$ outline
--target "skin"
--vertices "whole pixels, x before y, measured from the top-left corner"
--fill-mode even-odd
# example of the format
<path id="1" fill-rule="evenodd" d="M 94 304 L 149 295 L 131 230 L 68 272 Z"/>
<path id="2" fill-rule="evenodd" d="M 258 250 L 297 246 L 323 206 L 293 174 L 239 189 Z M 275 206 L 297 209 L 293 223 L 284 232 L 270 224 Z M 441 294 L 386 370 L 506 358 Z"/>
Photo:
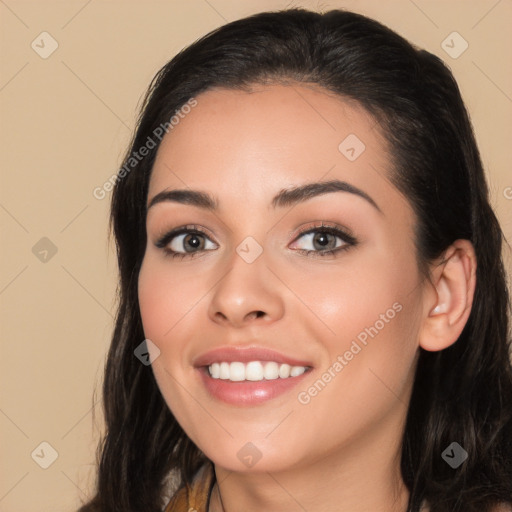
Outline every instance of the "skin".
<path id="1" fill-rule="evenodd" d="M 190 205 L 164 201 L 148 209 L 147 221 L 148 244 L 139 276 L 139 300 L 145 335 L 161 350 L 152 367 L 162 395 L 185 432 L 215 465 L 217 481 L 209 510 L 352 511 L 406 511 L 408 493 L 399 474 L 401 439 L 420 345 L 427 350 L 441 350 L 456 340 L 469 316 L 474 288 L 475 258 L 470 242 L 458 240 L 432 268 L 432 280 L 425 280 L 419 272 L 413 237 L 415 218 L 410 204 L 390 182 L 391 165 L 387 145 L 374 119 L 361 107 L 313 85 L 254 86 L 251 92 L 216 89 L 199 94 L 196 105 L 164 139 L 159 149 L 150 182 L 147 204 L 162 190 L 191 188 L 208 192 L 218 199 L 219 209 L 215 214 Z M 313 368 L 297 389 L 252 408 L 226 404 L 209 395 L 192 363 L 195 357 L 220 345 L 246 346 L 254 343 L 310 362 Z M 339 179 L 363 190 L 378 206 L 380 211 L 363 198 L 347 192 L 328 193 L 288 208 L 272 209 L 271 198 L 281 190 L 306 183 Z M 397 303 L 402 307 L 329 383 L 305 405 L 296 396 L 313 385 L 361 333 Z M 357 244 L 332 256 L 307 257 L 296 249 L 323 250 L 306 235 L 299 238 L 298 229 L 316 226 L 320 221 L 345 227 L 357 240 Z M 194 257 L 172 259 L 154 244 L 169 230 L 190 224 L 201 226 L 209 232 L 202 250 Z M 249 235 L 264 249 L 250 265 L 235 252 L 238 245 Z M 337 147 L 351 133 L 365 144 L 365 150 L 352 162 Z M 250 441 L 261 451 L 261 459 L 249 469 L 236 455 Z M 172 246 L 184 253 L 183 235 Z"/>

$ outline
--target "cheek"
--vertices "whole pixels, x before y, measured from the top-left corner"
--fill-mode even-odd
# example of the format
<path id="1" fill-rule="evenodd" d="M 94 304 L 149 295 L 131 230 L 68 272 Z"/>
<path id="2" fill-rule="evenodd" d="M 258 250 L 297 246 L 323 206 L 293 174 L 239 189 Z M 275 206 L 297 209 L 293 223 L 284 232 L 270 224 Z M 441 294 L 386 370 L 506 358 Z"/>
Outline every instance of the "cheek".
<path id="1" fill-rule="evenodd" d="M 159 349 L 160 353 L 151 366 L 157 384 L 167 405 L 184 430 L 194 438 L 195 424 L 190 413 L 190 397 L 181 384 L 190 380 L 192 369 L 187 362 L 188 346 L 187 340 L 194 334 L 187 322 L 183 321 L 201 297 L 200 280 L 191 276 L 185 278 L 182 273 L 169 270 L 168 262 L 162 261 L 151 253 L 145 257 L 139 274 L 138 287 L 138 298 L 144 333 L 146 338 L 151 340 Z"/>
<path id="2" fill-rule="evenodd" d="M 389 248 L 381 249 L 377 246 L 352 253 L 335 265 L 312 268 L 302 273 L 308 278 L 295 276 L 295 289 L 304 303 L 311 306 L 311 310 L 326 327 L 324 339 L 329 341 L 331 349 L 348 349 L 349 341 L 358 338 L 364 341 L 365 337 L 370 337 L 369 330 L 373 333 L 377 330 L 379 339 L 385 340 L 385 332 L 393 331 L 392 343 L 398 347 L 410 337 L 396 337 L 396 333 L 408 329 L 404 317 L 411 319 L 410 311 L 418 306 L 412 304 L 419 291 L 419 277 L 416 262 L 410 251 L 404 251 L 401 255 Z M 289 273 L 287 277 L 289 282 L 293 282 L 293 276 Z"/>
<path id="3" fill-rule="evenodd" d="M 317 388 L 322 390 L 322 397 L 316 398 L 316 390 L 311 390 L 315 398 L 305 388 L 304 403 L 311 398 L 311 409 L 320 415 L 332 408 L 330 414 L 340 414 L 340 425 L 346 423 L 347 418 L 361 418 L 361 404 L 369 405 L 366 409 L 370 415 L 382 413 L 399 396 L 406 393 L 417 350 L 417 338 L 421 308 L 421 290 L 416 262 L 409 250 L 401 256 L 390 250 L 380 252 L 376 249 L 353 255 L 358 262 L 346 260 L 346 266 L 340 266 L 326 278 L 327 274 L 316 274 L 304 290 L 304 302 L 314 305 L 314 311 L 331 332 L 319 325 L 317 332 L 327 352 L 323 376 Z"/>
<path id="4" fill-rule="evenodd" d="M 201 278 L 196 275 L 189 275 L 185 276 L 183 272 L 172 270 L 168 263 L 152 255 L 150 255 L 144 259 L 139 276 L 138 285 L 138 296 L 141 315 L 145 336 L 158 344 L 165 344 L 168 339 L 178 340 L 172 335 L 174 329 L 201 298 Z M 166 346 L 160 346 L 161 351 Z"/>

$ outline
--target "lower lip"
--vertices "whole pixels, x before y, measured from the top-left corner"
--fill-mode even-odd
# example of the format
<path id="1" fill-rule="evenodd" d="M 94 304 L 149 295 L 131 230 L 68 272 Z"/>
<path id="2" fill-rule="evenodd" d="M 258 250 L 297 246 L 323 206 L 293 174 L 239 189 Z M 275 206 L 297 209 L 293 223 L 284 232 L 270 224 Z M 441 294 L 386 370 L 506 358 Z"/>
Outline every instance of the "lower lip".
<path id="1" fill-rule="evenodd" d="M 214 397 L 226 403 L 238 406 L 251 406 L 263 403 L 273 399 L 289 391 L 300 383 L 310 370 L 299 376 L 286 378 L 279 378 L 271 380 L 233 382 L 233 381 L 221 379 L 215 379 L 210 376 L 207 368 L 198 368 L 202 380 L 209 393 Z"/>

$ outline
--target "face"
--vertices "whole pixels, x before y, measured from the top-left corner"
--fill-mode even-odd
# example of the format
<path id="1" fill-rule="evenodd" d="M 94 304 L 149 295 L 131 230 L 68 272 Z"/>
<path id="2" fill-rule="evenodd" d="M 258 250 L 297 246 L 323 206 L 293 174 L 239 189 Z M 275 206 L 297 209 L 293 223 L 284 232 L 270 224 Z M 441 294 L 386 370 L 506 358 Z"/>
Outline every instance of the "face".
<path id="1" fill-rule="evenodd" d="M 251 92 L 216 89 L 200 94 L 195 105 L 165 137 L 159 149 L 151 177 L 148 196 L 147 246 L 139 278 L 139 301 L 145 335 L 153 344 L 153 372 L 164 399 L 187 435 L 215 464 L 233 471 L 274 471 L 308 465 L 329 455 L 345 457 L 359 447 L 397 445 L 414 374 L 424 291 L 416 260 L 413 233 L 415 219 L 410 205 L 390 182 L 391 164 L 386 144 L 374 120 L 364 109 L 316 86 L 296 85 L 255 86 Z M 209 195 L 212 205 L 203 197 L 188 195 L 193 190 Z"/>

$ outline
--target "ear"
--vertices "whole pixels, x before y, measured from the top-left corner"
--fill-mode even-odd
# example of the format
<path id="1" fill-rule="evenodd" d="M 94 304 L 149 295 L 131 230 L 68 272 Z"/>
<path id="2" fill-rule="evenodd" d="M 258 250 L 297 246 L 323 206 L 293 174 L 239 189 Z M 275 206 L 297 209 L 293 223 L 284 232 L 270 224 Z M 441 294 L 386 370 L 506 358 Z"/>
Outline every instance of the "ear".
<path id="1" fill-rule="evenodd" d="M 472 305 L 476 283 L 476 258 L 473 246 L 469 240 L 457 240 L 446 250 L 441 261 L 431 269 L 432 281 L 433 286 L 426 292 L 424 312 L 424 318 L 419 334 L 419 346 L 428 351 L 440 351 L 455 343 L 459 337 L 469 317 Z"/>

